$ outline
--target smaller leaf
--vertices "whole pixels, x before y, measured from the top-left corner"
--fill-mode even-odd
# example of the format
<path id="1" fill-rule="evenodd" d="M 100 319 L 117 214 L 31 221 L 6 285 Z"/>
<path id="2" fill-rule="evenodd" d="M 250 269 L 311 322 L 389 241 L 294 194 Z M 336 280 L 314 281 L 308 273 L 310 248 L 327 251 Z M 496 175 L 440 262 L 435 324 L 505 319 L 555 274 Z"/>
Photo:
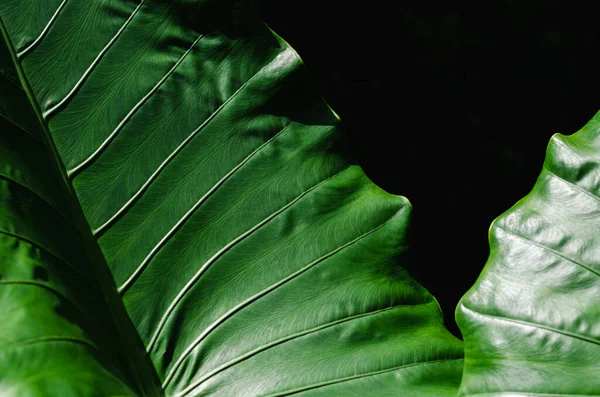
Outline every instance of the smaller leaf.
<path id="1" fill-rule="evenodd" d="M 490 230 L 490 257 L 479 279 L 459 303 L 456 316 L 465 340 L 465 368 L 459 396 L 600 396 L 600 125 L 600 112 L 584 128 L 572 136 L 554 135 L 549 145 L 543 169 L 532 191 L 512 208 L 494 221 Z"/>

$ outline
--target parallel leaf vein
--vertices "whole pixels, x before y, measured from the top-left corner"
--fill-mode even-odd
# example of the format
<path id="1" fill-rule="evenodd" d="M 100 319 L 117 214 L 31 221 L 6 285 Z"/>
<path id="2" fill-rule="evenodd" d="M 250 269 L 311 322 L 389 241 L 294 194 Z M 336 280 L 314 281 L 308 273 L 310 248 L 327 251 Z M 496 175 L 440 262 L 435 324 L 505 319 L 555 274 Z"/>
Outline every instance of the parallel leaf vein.
<path id="1" fill-rule="evenodd" d="M 69 101 L 78 91 L 83 85 L 100 61 L 129 25 L 143 5 L 146 0 L 141 0 L 136 8 L 117 32 L 100 52 L 77 82 L 68 94 L 61 100 L 59 102 L 42 113 L 44 120 L 47 120 L 51 117 Z"/>
<path id="2" fill-rule="evenodd" d="M 264 297 L 283 285 L 299 276 L 320 263 L 359 241 L 365 237 L 373 233 L 381 228 L 389 222 L 389 220 L 346 243 L 340 246 L 310 263 L 304 266 L 295 272 L 243 301 L 228 311 L 207 327 L 184 351 L 176 361 L 171 370 L 167 375 L 163 384 L 163 389 L 167 386 L 187 356 L 215 329 L 235 314 L 259 299 Z M 179 301 L 184 297 L 182 296 Z"/>
<path id="3" fill-rule="evenodd" d="M 150 352 L 158 338 L 163 327 L 171 314 L 180 301 L 200 278 L 208 268 L 224 254 L 240 242 L 251 235 L 280 214 L 292 206 L 309 193 L 321 186 L 341 173 L 341 171 L 316 184 L 303 192 L 291 201 L 276 211 L 265 218 L 260 222 L 227 244 L 204 263 L 197 272 L 188 282 L 178 294 L 162 317 L 147 347 L 147 351 Z"/>
<path id="4" fill-rule="evenodd" d="M 163 84 L 175 71 L 178 67 L 186 58 L 203 36 L 204 35 L 200 35 L 170 69 L 155 85 L 128 113 L 112 132 L 90 156 L 79 164 L 67 172 L 68 176 L 72 178 L 84 169 L 91 165 L 110 144 L 116 137 L 124 127 L 132 118 L 137 111 L 154 95 Z"/>
<path id="5" fill-rule="evenodd" d="M 264 147 L 275 139 L 287 129 L 292 123 L 290 123 L 271 138 L 262 144 L 225 175 L 194 204 L 157 244 L 150 252 L 133 273 L 119 288 L 118 290 L 120 294 L 124 294 L 127 290 L 135 281 L 148 265 L 155 256 L 187 221 L 200 206 L 232 176 Z"/>
<path id="6" fill-rule="evenodd" d="M 187 394 L 192 391 L 205 382 L 219 373 L 252 357 L 260 353 L 267 351 L 272 348 L 281 344 L 292 341 L 301 337 L 317 333 L 328 328 L 357 319 L 373 316 L 395 309 L 403 307 L 412 307 L 425 304 L 427 303 L 420 303 L 412 305 L 396 305 L 368 312 L 350 316 L 326 323 L 313 328 L 286 336 L 254 349 L 218 367 L 197 380 L 183 390 L 180 394 L 182 396 Z"/>
<path id="7" fill-rule="evenodd" d="M 94 230 L 93 229 L 93 234 L 98 236 L 102 234 L 137 201 L 150 185 L 176 156 L 184 149 L 187 144 L 227 106 L 239 93 L 259 75 L 261 71 L 265 69 L 269 64 L 264 66 L 248 80 L 243 84 L 222 104 L 196 129 L 166 158 L 134 195 L 114 214 L 102 225 Z"/>

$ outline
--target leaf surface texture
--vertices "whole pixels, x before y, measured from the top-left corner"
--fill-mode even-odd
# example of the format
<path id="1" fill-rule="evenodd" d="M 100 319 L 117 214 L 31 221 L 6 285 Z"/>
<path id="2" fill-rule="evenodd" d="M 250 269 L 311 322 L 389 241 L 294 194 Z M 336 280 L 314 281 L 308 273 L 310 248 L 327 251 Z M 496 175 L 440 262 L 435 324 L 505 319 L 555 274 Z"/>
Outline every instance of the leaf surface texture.
<path id="1" fill-rule="evenodd" d="M 402 197 L 387 194 L 372 183 L 354 161 L 341 134 L 339 120 L 313 88 L 296 53 L 257 18 L 252 4 L 240 1 L 74 0 L 41 2 L 12 0 L 0 2 L 0 12 L 21 74 L 56 154 L 61 170 L 53 178 L 67 178 L 86 221 L 85 232 L 92 234 L 112 275 L 127 312 L 148 353 L 166 396 L 363 396 L 396 396 L 401 389 L 408 396 L 454 396 L 461 380 L 462 344 L 444 329 L 438 302 L 407 272 L 414 258 L 409 246 L 410 203 Z M 65 244 L 73 244 L 66 236 L 54 236 Z"/>
<path id="2" fill-rule="evenodd" d="M 542 171 L 532 191 L 491 225 L 489 236 L 491 251 L 488 261 L 479 279 L 461 301 L 457 309 L 457 320 L 465 340 L 465 368 L 459 396 L 600 396 L 600 252 L 599 225 L 600 217 L 599 114 L 575 134 L 568 136 L 556 134 L 551 139 Z"/>

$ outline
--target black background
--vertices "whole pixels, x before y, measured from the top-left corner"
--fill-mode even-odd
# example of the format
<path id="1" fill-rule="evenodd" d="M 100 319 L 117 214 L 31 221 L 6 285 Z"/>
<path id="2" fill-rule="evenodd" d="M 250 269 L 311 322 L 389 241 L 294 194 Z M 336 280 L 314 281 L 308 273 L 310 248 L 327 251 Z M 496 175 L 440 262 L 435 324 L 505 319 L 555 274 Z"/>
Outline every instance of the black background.
<path id="1" fill-rule="evenodd" d="M 592 11 L 578 8 L 565 1 L 482 1 L 478 3 L 374 0 L 353 3 L 333 0 L 306 0 L 299 2 L 260 0 L 261 14 L 266 22 L 298 51 L 308 68 L 317 87 L 341 118 L 366 174 L 386 191 L 408 197 L 413 204 L 415 216 L 414 234 L 420 281 L 436 296 L 442 307 L 447 325 L 452 332 L 459 335 L 454 322 L 454 309 L 459 299 L 474 282 L 485 263 L 489 252 L 487 234 L 490 222 L 530 191 L 541 169 L 548 141 L 553 133 L 572 134 L 583 126 L 600 108 L 597 92 L 600 88 L 600 47 L 598 18 Z"/>

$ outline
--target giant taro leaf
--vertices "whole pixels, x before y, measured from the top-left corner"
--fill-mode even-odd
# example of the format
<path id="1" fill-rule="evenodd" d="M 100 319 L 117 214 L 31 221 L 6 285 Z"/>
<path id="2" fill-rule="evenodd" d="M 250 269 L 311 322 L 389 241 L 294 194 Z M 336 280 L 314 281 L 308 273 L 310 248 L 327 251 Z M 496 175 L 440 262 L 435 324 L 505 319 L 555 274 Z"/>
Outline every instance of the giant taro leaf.
<path id="1" fill-rule="evenodd" d="M 465 366 L 459 396 L 503 397 L 538 396 L 600 396 L 600 164 L 600 112 L 584 128 L 569 137 L 557 133 L 551 139 L 542 171 L 532 191 L 512 208 L 494 221 L 490 229 L 490 257 L 479 279 L 457 306 L 457 320 L 465 341 Z"/>
<path id="2" fill-rule="evenodd" d="M 11 319 L 0 331 L 0 363 L 0 386 L 19 395 L 84 395 L 95 388 L 101 394 L 148 394 L 220 396 L 282 396 L 296 394 L 316 396 L 454 396 L 458 387 L 462 366 L 462 344 L 443 328 L 439 306 L 432 296 L 409 276 L 405 265 L 412 263 L 407 236 L 411 207 L 404 198 L 387 194 L 371 183 L 347 152 L 337 118 L 308 83 L 302 63 L 291 48 L 257 19 L 253 7 L 241 1 L 209 0 L 1 0 L 3 43 L 12 56 L 3 58 L 2 154 L 2 263 L 0 269 L 3 316 Z M 30 374 L 24 369 L 33 359 L 47 370 Z M 148 369 L 137 345 L 144 345 L 154 368 Z M 21 280 L 31 288 L 23 293 L 9 289 Z M 22 224 L 28 235 L 14 232 Z M 76 366 L 84 375 L 72 378 Z M 42 291 L 48 284 L 56 293 Z"/>

